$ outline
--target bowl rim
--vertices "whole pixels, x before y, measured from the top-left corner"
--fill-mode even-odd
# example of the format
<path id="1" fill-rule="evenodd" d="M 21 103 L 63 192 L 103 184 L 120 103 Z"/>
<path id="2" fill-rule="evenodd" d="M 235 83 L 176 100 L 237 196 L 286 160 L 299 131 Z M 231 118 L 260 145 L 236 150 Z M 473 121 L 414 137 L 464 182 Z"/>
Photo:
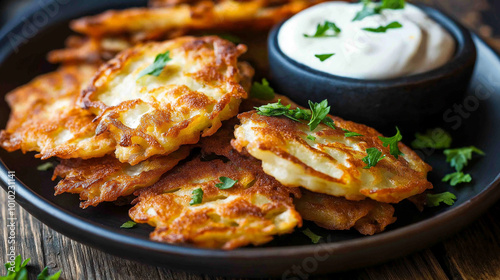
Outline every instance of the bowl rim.
<path id="1" fill-rule="evenodd" d="M 455 72 L 464 67 L 475 65 L 476 57 L 476 48 L 470 32 L 460 23 L 455 20 L 448 14 L 438 9 L 421 4 L 411 4 L 423 10 L 429 17 L 450 33 L 456 44 L 454 56 L 447 62 L 437 68 L 424 72 L 407 76 L 398 77 L 387 79 L 363 79 L 340 76 L 327 73 L 310 67 L 294 60 L 283 53 L 278 43 L 278 34 L 280 29 L 287 20 L 281 22 L 273 28 L 269 34 L 268 38 L 269 56 L 277 55 L 283 63 L 287 63 L 286 67 L 292 68 L 298 72 L 305 73 L 318 78 L 333 80 L 347 84 L 359 84 L 363 87 L 372 86 L 372 87 L 403 86 L 420 83 L 426 81 L 432 81 L 444 78 L 449 74 Z"/>

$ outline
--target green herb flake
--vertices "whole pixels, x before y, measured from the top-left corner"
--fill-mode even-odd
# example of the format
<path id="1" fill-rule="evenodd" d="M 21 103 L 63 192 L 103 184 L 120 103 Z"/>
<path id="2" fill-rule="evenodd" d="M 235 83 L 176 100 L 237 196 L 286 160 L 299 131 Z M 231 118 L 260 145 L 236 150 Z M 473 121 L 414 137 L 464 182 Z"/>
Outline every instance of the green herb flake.
<path id="1" fill-rule="evenodd" d="M 381 8 L 384 9 L 404 9 L 405 5 L 405 0 L 383 0 L 382 3 Z"/>
<path id="2" fill-rule="evenodd" d="M 363 30 L 376 33 L 384 33 L 388 30 L 390 29 L 394 29 L 401 28 L 402 26 L 399 22 L 395 21 L 394 21 L 385 26 L 380 26 L 376 28 L 363 28 Z"/>
<path id="3" fill-rule="evenodd" d="M 124 223 L 119 227 L 121 228 L 125 228 L 127 229 L 135 227 L 137 223 L 133 221 L 128 221 Z"/>
<path id="4" fill-rule="evenodd" d="M 310 105 L 312 115 L 310 120 L 308 124 L 312 132 L 327 116 L 330 111 L 330 106 L 328 106 L 328 102 L 326 99 L 319 103 L 316 103 L 309 100 L 309 107 Z"/>
<path id="5" fill-rule="evenodd" d="M 250 91 L 250 97 L 253 98 L 264 100 L 270 100 L 274 99 L 275 95 L 274 89 L 270 87 L 268 81 L 264 78 L 263 80 L 262 78 L 262 83 L 254 82 Z"/>
<path id="6" fill-rule="evenodd" d="M 222 190 L 228 189 L 234 186 L 238 181 L 239 180 L 234 180 L 230 178 L 226 177 L 221 177 L 218 179 L 222 182 L 214 185 L 216 186 L 216 187 Z"/>
<path id="7" fill-rule="evenodd" d="M 452 138 L 450 134 L 441 128 L 428 129 L 425 134 L 416 133 L 415 136 L 416 139 L 410 145 L 415 149 L 422 149 L 426 148 L 441 149 L 449 148 L 452 142 Z"/>
<path id="8" fill-rule="evenodd" d="M 62 270 L 57 271 L 55 274 L 51 275 L 49 275 L 48 268 L 49 267 L 45 267 L 42 271 L 37 277 L 37 280 L 58 280 L 60 277 Z"/>
<path id="9" fill-rule="evenodd" d="M 390 154 L 394 156 L 397 160 L 400 155 L 405 155 L 399 150 L 398 143 L 398 142 L 402 140 L 402 136 L 400 132 L 398 127 L 396 127 L 397 132 L 395 136 L 389 137 L 384 137 L 380 136 L 378 137 L 382 142 L 384 147 L 389 146 L 390 148 Z"/>
<path id="10" fill-rule="evenodd" d="M 314 56 L 320 60 L 322 62 L 326 60 L 332 56 L 336 54 L 334 53 L 330 53 L 332 54 L 315 54 Z"/>
<path id="11" fill-rule="evenodd" d="M 345 137 L 349 137 L 364 136 L 364 135 L 354 132 L 352 132 L 346 129 L 341 129 L 344 131 L 344 135 Z"/>
<path id="12" fill-rule="evenodd" d="M 37 165 L 37 170 L 40 171 L 47 171 L 54 168 L 54 164 L 51 162 L 46 162 L 42 164 L 41 163 L 38 167 Z"/>
<path id="13" fill-rule="evenodd" d="M 315 141 L 316 139 L 317 138 L 311 135 L 308 135 L 306 138 L 310 140 Z"/>
<path id="14" fill-rule="evenodd" d="M 201 204 L 202 202 L 204 192 L 203 191 L 201 188 L 196 188 L 198 189 L 193 190 L 192 195 L 193 193 L 192 198 L 189 204 L 192 205 Z"/>
<path id="15" fill-rule="evenodd" d="M 454 149 L 447 149 L 442 152 L 446 155 L 446 162 L 450 163 L 451 167 L 454 167 L 457 172 L 462 171 L 464 167 L 468 164 L 468 161 L 472 159 L 472 154 L 475 153 L 484 156 L 485 154 L 483 151 L 473 146 L 469 146 L 471 147 L 465 147 Z"/>
<path id="16" fill-rule="evenodd" d="M 435 207 L 440 205 L 440 203 L 444 203 L 450 206 L 454 204 L 456 199 L 457 199 L 455 195 L 453 193 L 447 192 L 442 192 L 444 193 L 432 194 L 427 194 L 427 206 L 431 207 Z"/>
<path id="17" fill-rule="evenodd" d="M 405 0 L 383 0 L 380 4 L 376 4 L 374 3 L 370 0 L 363 0 L 363 6 L 362 10 L 358 12 L 355 16 L 352 21 L 359 21 L 369 16 L 372 16 L 377 14 L 381 14 L 382 10 L 387 9 L 403 9 L 405 6 Z"/>
<path id="18" fill-rule="evenodd" d="M 139 79 L 144 76 L 146 75 L 150 75 L 158 77 L 163 70 L 167 63 L 167 62 L 171 60 L 170 55 L 170 51 L 166 51 L 165 53 L 161 53 L 156 56 L 154 62 L 140 72 L 137 79 Z"/>
<path id="19" fill-rule="evenodd" d="M 312 243 L 317 244 L 319 242 L 322 237 L 314 233 L 308 228 L 307 228 L 301 232 L 311 239 Z"/>
<path id="20" fill-rule="evenodd" d="M 364 169 L 368 169 L 372 167 L 376 166 L 377 163 L 384 158 L 385 158 L 385 155 L 382 156 L 382 152 L 376 148 L 372 147 L 374 148 L 370 148 L 366 149 L 367 156 L 361 160 L 367 164 L 364 168 L 363 166 Z"/>
<path id="21" fill-rule="evenodd" d="M 326 21 L 322 24 L 318 24 L 314 35 L 302 34 L 307 38 L 312 38 L 331 37 L 336 37 L 341 31 L 341 29 L 337 27 L 335 23 L 327 21 Z"/>
<path id="22" fill-rule="evenodd" d="M 458 184 L 463 183 L 467 183 L 472 181 L 472 178 L 470 174 L 465 174 L 462 172 L 457 172 L 459 171 L 450 174 L 448 174 L 441 180 L 444 182 L 450 181 L 450 185 L 452 186 L 456 186 Z"/>

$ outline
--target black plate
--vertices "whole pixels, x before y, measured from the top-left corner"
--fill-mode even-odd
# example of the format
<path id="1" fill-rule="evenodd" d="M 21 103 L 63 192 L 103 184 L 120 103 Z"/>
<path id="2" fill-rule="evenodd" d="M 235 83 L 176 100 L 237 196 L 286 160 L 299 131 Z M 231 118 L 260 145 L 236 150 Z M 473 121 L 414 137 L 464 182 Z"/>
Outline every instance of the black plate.
<path id="1" fill-rule="evenodd" d="M 429 177 L 439 192 L 449 190 L 455 193 L 458 199 L 454 206 L 430 208 L 419 214 L 409 203 L 401 203 L 397 208 L 398 221 L 381 234 L 369 237 L 362 236 L 354 231 L 343 231 L 329 232 L 306 222 L 305 226 L 324 236 L 325 243 L 314 245 L 299 230 L 293 234 L 280 237 L 263 247 L 255 248 L 251 247 L 228 251 L 198 249 L 188 246 L 177 246 L 148 241 L 148 235 L 152 228 L 144 224 L 132 229 L 119 229 L 122 223 L 129 220 L 127 213 L 129 207 L 106 204 L 85 210 L 78 208 L 78 196 L 67 194 L 54 197 L 50 171 L 37 171 L 36 167 L 42 162 L 33 158 L 33 154 L 9 153 L 0 149 L 0 181 L 5 189 L 8 181 L 7 170 L 16 171 L 16 198 L 19 204 L 44 223 L 56 230 L 78 241 L 116 255 L 144 262 L 197 272 L 224 275 L 253 276 L 291 276 L 294 264 L 304 274 L 333 272 L 372 264 L 395 258 L 426 247 L 457 231 L 475 219 L 500 197 L 500 188 L 496 187 L 500 179 L 499 140 L 500 105 L 500 58 L 482 41 L 474 36 L 478 52 L 477 64 L 468 96 L 461 105 L 463 112 L 450 114 L 428 126 L 441 126 L 451 131 L 454 137 L 453 147 L 474 145 L 484 150 L 487 156 L 474 160 L 465 170 L 473 175 L 473 183 L 452 187 L 439 181 L 441 177 L 452 171 L 439 150 L 425 155 L 425 160 L 435 168 Z M 22 19 L 3 30 L 0 40 L 0 95 L 28 81 L 35 76 L 55 68 L 44 60 L 47 51 L 61 47 L 65 38 L 69 33 L 66 20 L 112 7 L 125 7 L 133 4 L 140 5 L 145 1 L 114 1 L 73 1 L 69 4 L 60 4 L 58 12 L 48 18 L 48 23 L 37 28 L 36 35 L 13 43 L 12 38 L 22 33 L 23 23 Z M 0 104 L 0 127 L 5 127 L 9 111 L 2 97 Z M 408 128 L 402 132 L 407 143 L 412 140 L 412 131 Z"/>

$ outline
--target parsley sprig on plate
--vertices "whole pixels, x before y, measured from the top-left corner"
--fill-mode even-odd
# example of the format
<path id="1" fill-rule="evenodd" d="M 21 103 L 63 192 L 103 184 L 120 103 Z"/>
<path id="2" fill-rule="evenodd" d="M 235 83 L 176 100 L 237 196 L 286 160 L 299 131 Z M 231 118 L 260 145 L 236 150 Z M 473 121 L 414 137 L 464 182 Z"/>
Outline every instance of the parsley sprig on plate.
<path id="1" fill-rule="evenodd" d="M 140 72 L 137 79 L 141 78 L 146 75 L 150 75 L 158 77 L 160 75 L 167 63 L 167 62 L 171 60 L 170 55 L 170 51 L 166 51 L 165 53 L 161 53 L 156 56 L 154 62 Z"/>
<path id="2" fill-rule="evenodd" d="M 31 259 L 29 258 L 23 261 L 21 255 L 19 255 L 15 258 L 13 266 L 10 262 L 4 263 L 8 273 L 4 276 L 0 276 L 0 280 L 28 280 L 28 276 L 27 265 Z M 59 280 L 62 270 L 57 271 L 54 275 L 49 275 L 48 271 L 48 267 L 45 267 L 42 271 L 37 277 L 38 280 Z"/>

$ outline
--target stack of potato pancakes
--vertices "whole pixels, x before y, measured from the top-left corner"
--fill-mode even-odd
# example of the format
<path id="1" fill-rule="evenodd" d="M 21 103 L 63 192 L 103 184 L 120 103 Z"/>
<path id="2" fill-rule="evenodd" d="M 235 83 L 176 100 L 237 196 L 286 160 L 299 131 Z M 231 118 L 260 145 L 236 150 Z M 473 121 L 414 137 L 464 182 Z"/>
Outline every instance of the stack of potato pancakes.
<path id="1" fill-rule="evenodd" d="M 55 187 L 55 195 L 67 192 L 79 194 L 82 208 L 133 196 L 130 219 L 156 227 L 150 238 L 161 242 L 193 244 L 198 247 L 232 249 L 250 244 L 258 245 L 268 242 L 276 235 L 290 233 L 302 225 L 302 219 L 312 221 L 322 227 L 333 230 L 354 229 L 367 236 L 379 232 L 395 221 L 393 204 L 422 193 L 433 186 L 426 178 L 431 168 L 410 149 L 401 143 L 397 144 L 403 155 L 396 158 L 390 155 L 390 148 L 383 145 L 376 129 L 330 116 L 337 128 L 321 123 L 312 132 L 306 121 L 297 121 L 281 116 L 267 116 L 257 113 L 253 108 L 279 101 L 292 109 L 299 107 L 283 95 L 268 101 L 247 98 L 255 71 L 238 57 L 247 51 L 246 45 L 236 45 L 217 36 L 185 36 L 194 32 L 248 30 L 263 30 L 319 1 L 290 0 L 280 1 L 197 1 L 155 0 L 150 7 L 107 12 L 73 21 L 70 27 L 84 35 L 67 38 L 66 49 L 49 52 L 49 61 L 62 63 L 58 70 L 41 76 L 7 94 L 6 98 L 12 110 L 6 129 L 0 132 L 0 146 L 9 151 L 36 151 L 40 159 L 57 158 L 60 163 L 55 169 L 53 179 L 62 178 Z M 369 148 L 376 148 L 387 156 L 369 169 L 363 161 Z M 346 130 L 363 136 L 345 137 Z"/>

